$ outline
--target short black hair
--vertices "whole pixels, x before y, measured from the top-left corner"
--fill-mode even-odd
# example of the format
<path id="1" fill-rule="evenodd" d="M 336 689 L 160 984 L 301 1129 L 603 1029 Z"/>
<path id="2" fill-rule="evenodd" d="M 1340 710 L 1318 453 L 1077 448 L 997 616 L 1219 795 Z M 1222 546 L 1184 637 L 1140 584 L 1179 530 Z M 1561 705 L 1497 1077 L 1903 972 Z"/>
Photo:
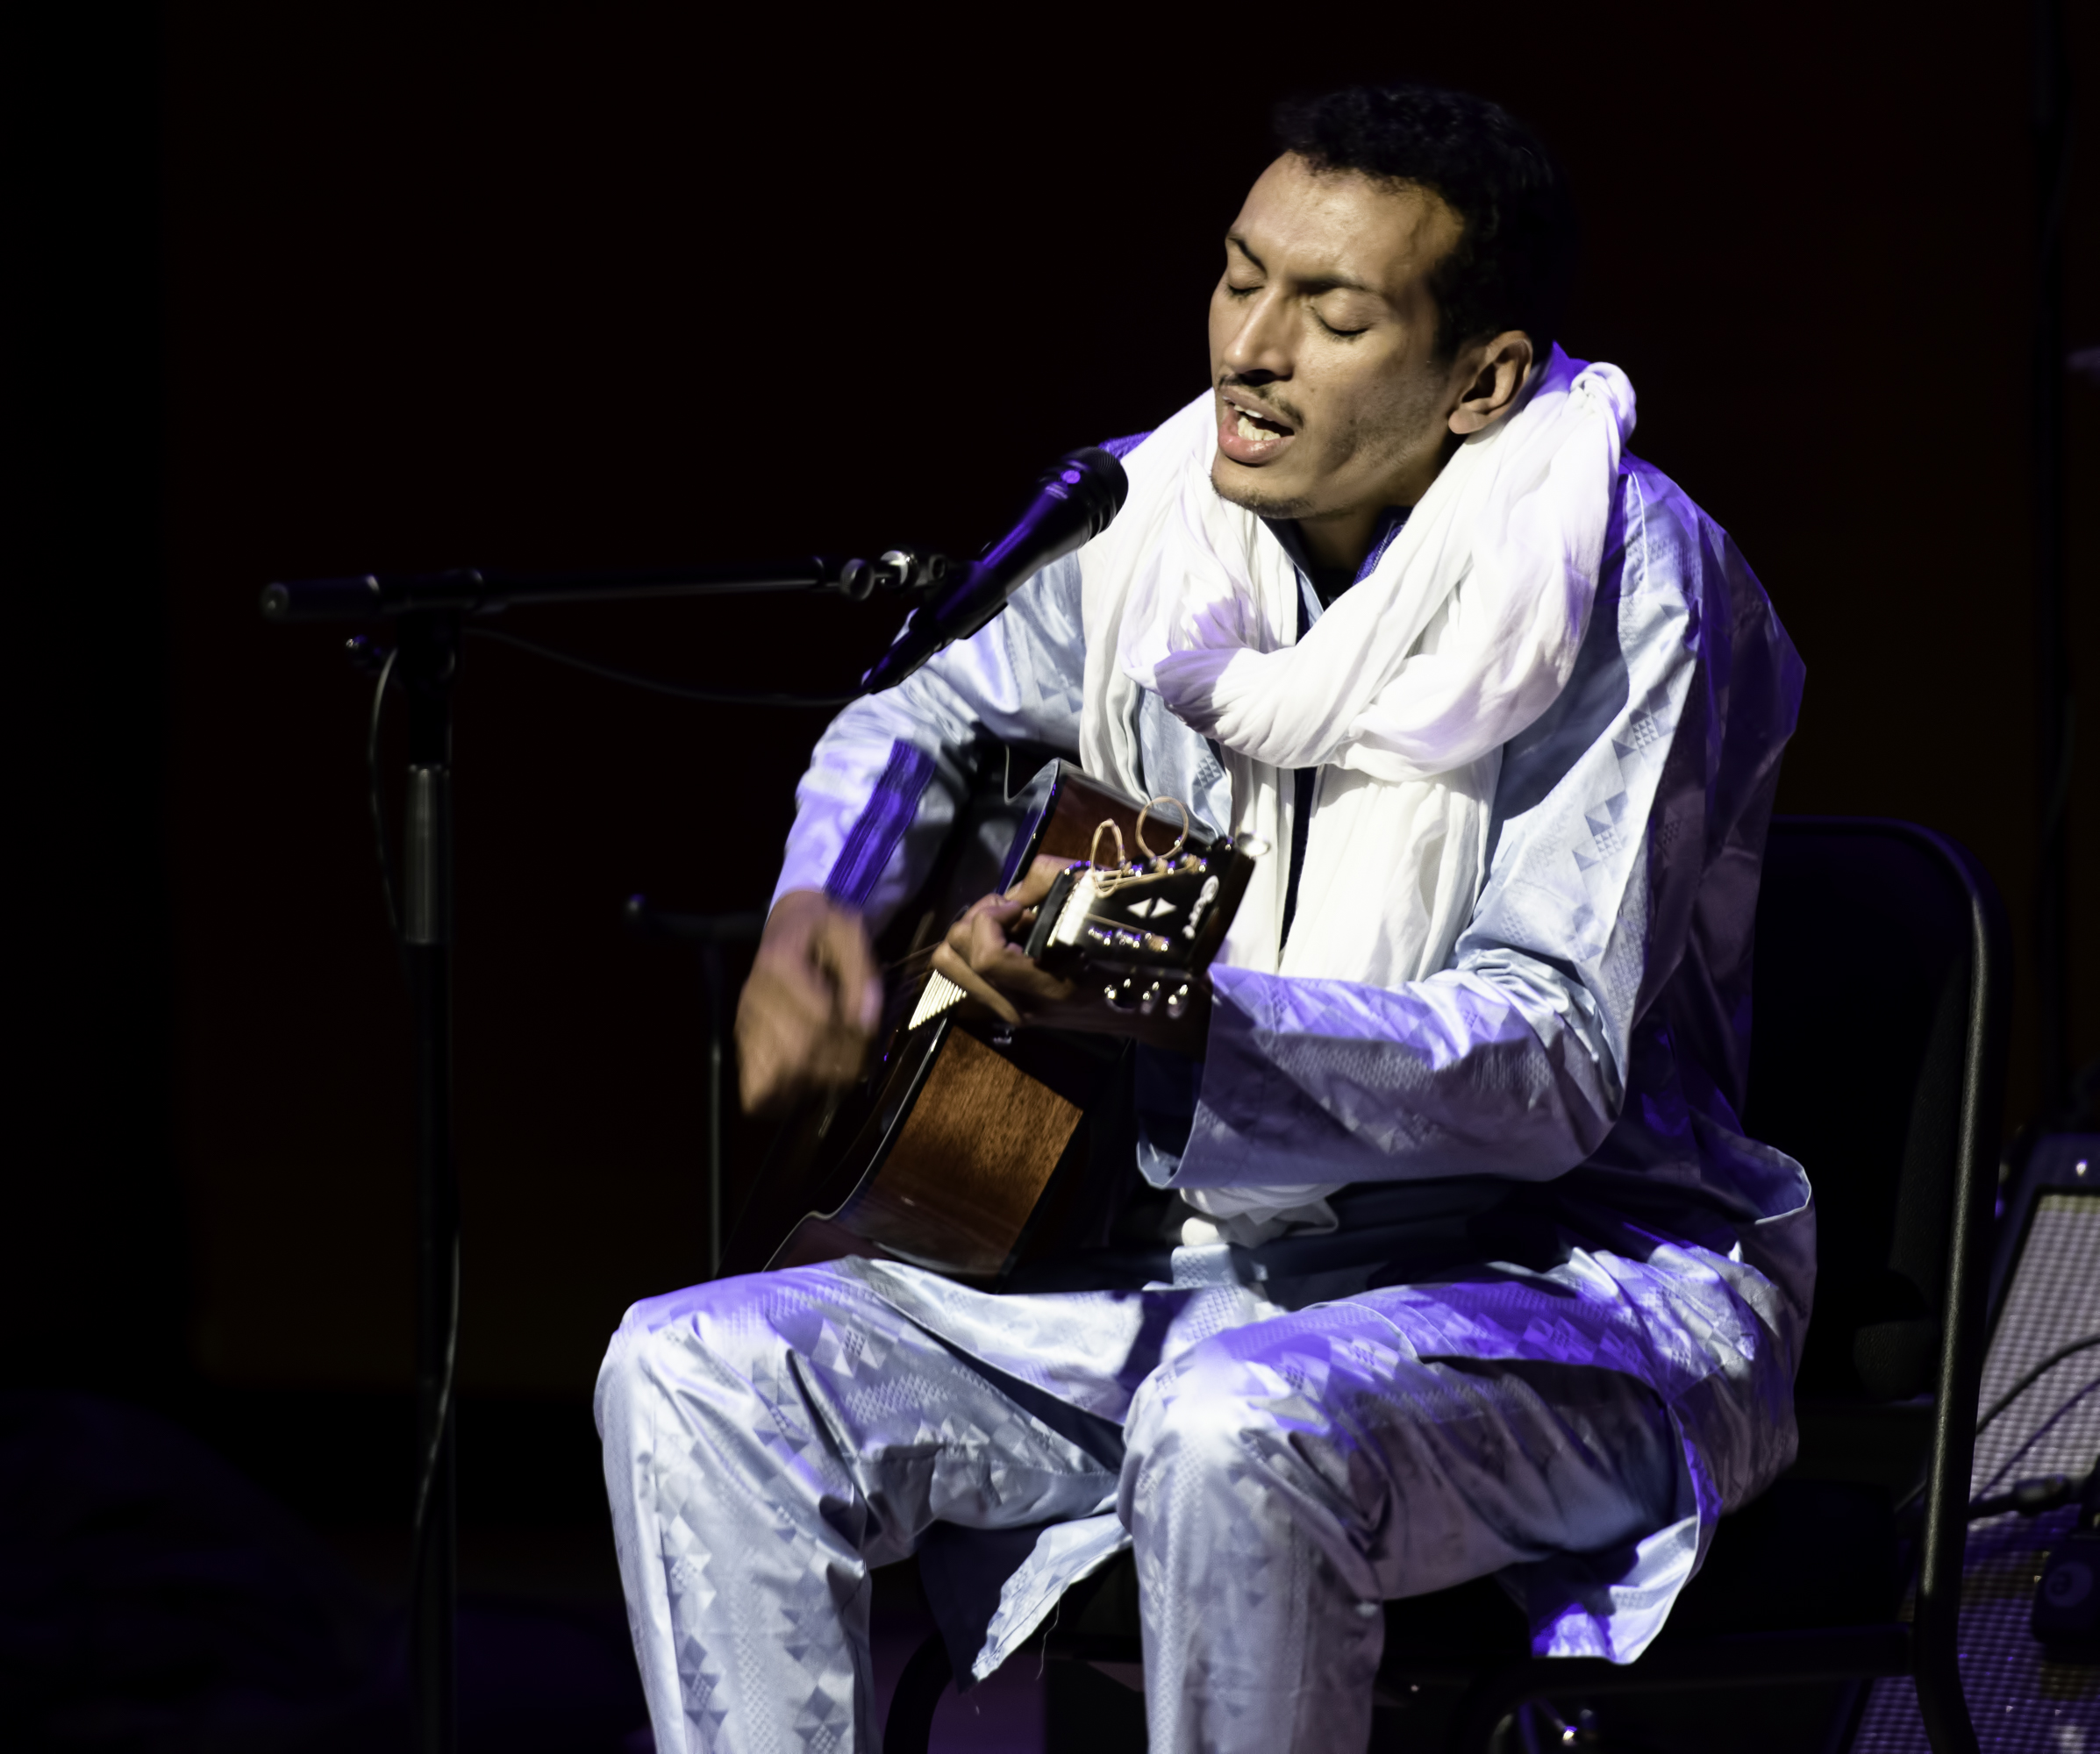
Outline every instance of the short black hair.
<path id="1" fill-rule="evenodd" d="M 1437 355 L 1447 360 L 1461 345 L 1513 328 L 1527 332 L 1541 356 L 1557 339 L 1573 277 L 1578 234 L 1563 170 L 1539 138 L 1497 104 L 1469 94 L 1405 83 L 1349 88 L 1314 97 L 1286 101 L 1276 111 L 1275 130 L 1281 146 L 1322 170 L 1354 171 L 1380 181 L 1417 186 L 1437 195 L 1462 222 L 1460 239 L 1432 272 L 1429 285 L 1439 308 Z"/>

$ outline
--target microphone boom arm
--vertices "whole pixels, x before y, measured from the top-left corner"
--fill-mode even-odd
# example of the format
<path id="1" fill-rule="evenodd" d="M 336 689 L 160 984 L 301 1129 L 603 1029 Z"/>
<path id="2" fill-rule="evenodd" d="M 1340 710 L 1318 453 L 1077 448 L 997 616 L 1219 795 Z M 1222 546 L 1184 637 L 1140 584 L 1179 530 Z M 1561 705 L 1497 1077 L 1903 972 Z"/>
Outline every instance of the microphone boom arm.
<path id="1" fill-rule="evenodd" d="M 857 559 L 839 562 L 815 556 L 756 563 L 550 574 L 516 574 L 464 567 L 428 574 L 375 574 L 272 582 L 262 592 L 260 608 L 265 619 L 278 624 L 368 619 L 425 612 L 490 613 L 513 604 L 743 594 L 828 593 L 861 600 L 877 589 L 919 598 L 939 588 L 954 571 L 946 556 L 892 548 L 874 563 Z"/>
<path id="2" fill-rule="evenodd" d="M 274 582 L 264 588 L 260 605 L 264 619 L 279 624 L 397 617 L 450 619 L 497 611 L 511 604 L 736 594 L 832 593 L 863 600 L 877 588 L 907 596 L 913 607 L 892 644 L 861 678 L 861 694 L 871 695 L 896 686 L 950 643 L 971 637 L 992 619 L 1027 580 L 1099 534 L 1118 515 L 1128 493 L 1128 481 L 1118 458 L 1104 448 L 1087 446 L 1068 453 L 1038 478 L 1034 495 L 1010 530 L 967 567 L 954 567 L 944 555 L 893 548 L 873 563 L 856 559 L 837 564 L 812 555 L 782 562 L 563 574 L 519 574 L 463 568 L 425 574 L 378 574 Z"/>

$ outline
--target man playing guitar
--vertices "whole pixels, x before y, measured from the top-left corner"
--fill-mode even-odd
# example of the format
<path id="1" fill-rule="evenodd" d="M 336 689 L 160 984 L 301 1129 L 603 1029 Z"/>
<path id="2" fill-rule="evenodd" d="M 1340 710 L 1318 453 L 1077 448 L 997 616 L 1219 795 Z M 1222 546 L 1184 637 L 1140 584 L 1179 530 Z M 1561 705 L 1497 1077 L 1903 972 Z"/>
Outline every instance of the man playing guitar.
<path id="1" fill-rule="evenodd" d="M 629 1608 L 659 1750 L 872 1746 L 868 1569 L 914 1553 L 963 1679 L 986 1674 L 1039 1629 L 1068 1585 L 1135 1547 L 1152 1747 L 1162 1750 L 1362 1748 L 1385 1629 L 1380 1603 L 1497 1572 L 1529 1613 L 1536 1651 L 1632 1661 L 1657 1633 L 1725 1509 L 1757 1493 L 1793 1456 L 1792 1381 L 1813 1283 L 1813 1220 L 1800 1166 L 1742 1135 L 1753 923 L 1766 824 L 1803 670 L 1768 600 L 1729 539 L 1675 484 L 1632 455 L 1632 386 L 1556 346 L 1574 246 L 1563 179 L 1539 142 L 1492 103 L 1402 86 L 1339 92 L 1284 113 L 1280 151 L 1232 224 L 1211 309 L 1208 389 L 1121 453 L 1131 496 L 1116 523 L 898 688 L 848 707 L 818 742 L 737 1031 L 745 1103 L 762 1110 L 861 1078 L 884 1009 L 872 937 L 921 888 L 993 738 L 1057 749 L 1132 797 L 1172 796 L 1210 831 L 1266 845 L 1178 1052 L 1153 1037 L 1130 1052 L 1111 1187 L 1045 1288 L 978 1288 L 896 1260 L 856 1258 L 725 1280 L 636 1304 L 606 1355 L 596 1407 Z M 1058 867 L 1046 861 L 954 923 L 934 966 L 1008 1026 L 1122 1027 L 1099 997 L 1038 967 L 1017 940 Z"/>

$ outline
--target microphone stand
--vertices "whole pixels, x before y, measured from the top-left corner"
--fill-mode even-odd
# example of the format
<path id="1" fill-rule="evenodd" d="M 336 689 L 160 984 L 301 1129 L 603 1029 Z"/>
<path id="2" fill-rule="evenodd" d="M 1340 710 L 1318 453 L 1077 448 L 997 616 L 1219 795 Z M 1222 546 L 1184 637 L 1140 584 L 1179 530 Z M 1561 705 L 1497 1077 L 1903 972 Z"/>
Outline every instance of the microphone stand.
<path id="1" fill-rule="evenodd" d="M 439 611 L 404 617 L 397 646 L 409 707 L 409 758 L 403 859 L 402 952 L 411 1009 L 417 1184 L 415 1353 L 419 1510 L 411 1563 L 410 1650 L 411 1708 L 416 1744 L 425 1754 L 451 1754 L 456 1744 L 456 1465 L 454 1373 L 459 1297 L 459 1211 L 454 1137 L 452 1009 L 454 877 L 451 774 L 452 706 L 460 638 L 457 615 Z"/>
<path id="2" fill-rule="evenodd" d="M 273 583 L 261 595 L 264 618 L 280 624 L 391 617 L 396 624 L 397 670 L 408 701 L 409 739 L 400 928 L 411 1011 L 416 1118 L 416 1385 L 419 1503 L 411 1575 L 411 1685 L 414 1745 L 424 1754 L 453 1754 L 457 1746 L 457 1550 L 454 1360 L 457 1336 L 460 1219 L 454 1130 L 453 965 L 454 881 L 452 760 L 453 700 L 464 617 L 511 604 L 731 594 L 828 593 L 861 599 L 878 588 L 920 598 L 949 572 L 945 557 L 892 549 L 875 562 L 832 563 L 813 556 L 780 564 L 587 574 L 514 575 L 465 569 L 419 575 L 377 575 Z"/>
<path id="3" fill-rule="evenodd" d="M 1033 498 L 1018 523 L 968 568 L 954 569 L 944 555 L 892 549 L 874 562 L 804 557 L 775 564 L 531 575 L 459 569 L 425 574 L 377 574 L 269 584 L 261 595 L 264 618 L 281 624 L 392 617 L 411 717 L 401 939 L 414 1017 L 418 1164 L 417 1365 L 419 1482 L 412 1590 L 411 1680 L 417 1744 L 424 1754 L 451 1754 L 456 1744 L 456 1522 L 453 1380 L 459 1298 L 459 1216 L 453 1130 L 452 966 L 454 876 L 451 762 L 452 700 L 463 617 L 521 603 L 750 593 L 831 592 L 861 600 L 878 588 L 910 598 L 913 610 L 897 638 L 861 681 L 862 695 L 896 686 L 942 646 L 983 626 L 1023 581 L 1104 529 L 1122 505 L 1129 486 L 1120 463 L 1108 451 L 1085 446 L 1066 454 L 1039 477 Z M 719 995 L 711 997 L 711 1185 L 718 1189 Z M 719 1198 L 711 1196 L 711 1247 L 720 1257 Z"/>

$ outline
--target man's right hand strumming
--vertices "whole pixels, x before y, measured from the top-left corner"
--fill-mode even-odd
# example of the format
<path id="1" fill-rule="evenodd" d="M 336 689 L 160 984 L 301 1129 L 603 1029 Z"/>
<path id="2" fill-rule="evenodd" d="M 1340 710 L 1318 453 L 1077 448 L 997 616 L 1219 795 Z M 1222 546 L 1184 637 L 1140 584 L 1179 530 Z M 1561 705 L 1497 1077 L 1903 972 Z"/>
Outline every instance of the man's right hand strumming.
<path id="1" fill-rule="evenodd" d="M 739 999 L 736 1026 L 742 1106 L 750 1113 L 778 1110 L 804 1094 L 848 1087 L 861 1076 L 882 1016 L 882 983 L 865 925 L 858 911 L 840 907 L 820 890 L 793 890 L 782 896 L 768 918 L 753 970 Z"/>

